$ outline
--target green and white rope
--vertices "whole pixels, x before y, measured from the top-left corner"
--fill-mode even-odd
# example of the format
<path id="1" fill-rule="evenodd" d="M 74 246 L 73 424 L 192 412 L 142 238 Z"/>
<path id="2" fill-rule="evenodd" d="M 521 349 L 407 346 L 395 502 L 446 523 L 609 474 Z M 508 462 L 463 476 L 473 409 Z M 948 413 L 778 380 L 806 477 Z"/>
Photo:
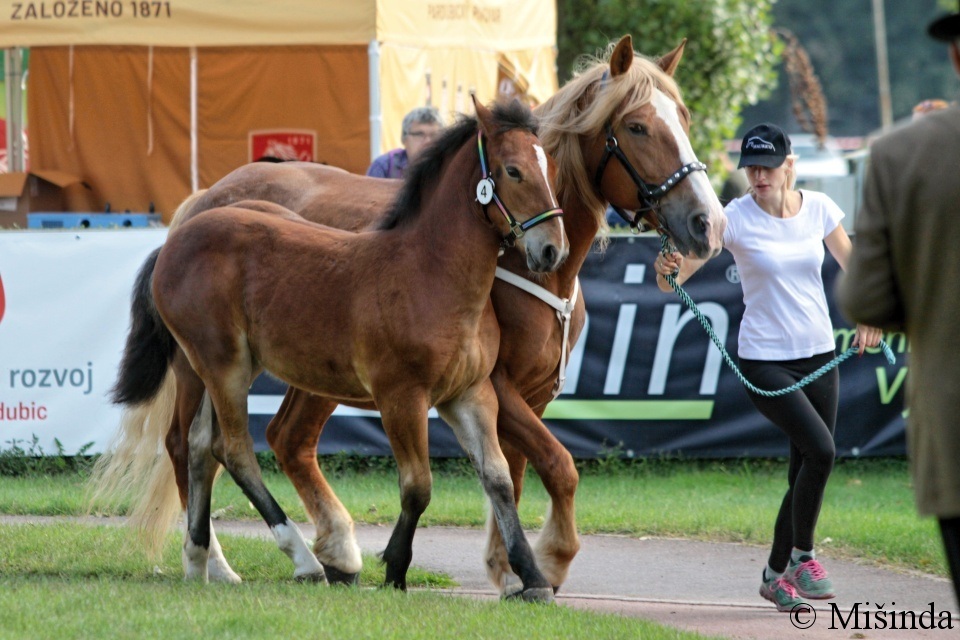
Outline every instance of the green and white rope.
<path id="1" fill-rule="evenodd" d="M 674 274 L 663 277 L 688 307 L 703 327 L 720 352 L 726 363 L 748 389 L 756 394 L 767 397 L 777 397 L 791 393 L 799 389 L 820 377 L 847 359 L 859 352 L 858 347 L 852 347 L 815 371 L 809 374 L 797 382 L 785 388 L 774 391 L 761 389 L 752 384 L 743 374 L 735 363 L 714 331 L 710 323 L 687 293 L 677 283 Z M 881 340 L 878 345 L 882 350 L 887 360 L 891 365 L 896 363 L 895 355 L 887 343 Z M 667 255 L 668 237 L 661 234 L 662 254 Z"/>

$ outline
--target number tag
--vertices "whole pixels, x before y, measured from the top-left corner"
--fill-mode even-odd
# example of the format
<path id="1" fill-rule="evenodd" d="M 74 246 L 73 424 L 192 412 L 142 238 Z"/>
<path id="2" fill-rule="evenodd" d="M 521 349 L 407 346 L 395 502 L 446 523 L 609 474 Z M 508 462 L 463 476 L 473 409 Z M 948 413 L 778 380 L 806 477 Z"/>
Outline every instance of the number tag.
<path id="1" fill-rule="evenodd" d="M 479 181 L 476 188 L 477 201 L 483 205 L 489 204 L 493 200 L 494 186 L 494 182 L 489 178 L 484 178 Z"/>

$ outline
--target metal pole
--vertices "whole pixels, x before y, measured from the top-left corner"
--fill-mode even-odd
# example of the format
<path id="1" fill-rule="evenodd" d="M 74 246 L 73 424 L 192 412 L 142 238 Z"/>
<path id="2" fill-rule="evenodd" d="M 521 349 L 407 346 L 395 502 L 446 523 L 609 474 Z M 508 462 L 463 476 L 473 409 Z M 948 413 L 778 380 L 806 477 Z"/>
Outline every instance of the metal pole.
<path id="1" fill-rule="evenodd" d="M 883 0 L 873 0 L 873 10 L 878 76 L 879 99 L 881 120 L 882 130 L 888 130 L 893 124 L 889 70 L 887 50 L 887 42 L 885 26 L 885 17 Z"/>
<path id="2" fill-rule="evenodd" d="M 8 48 L 5 52 L 5 97 L 7 109 L 6 133 L 7 137 L 7 163 L 9 172 L 22 172 L 25 168 L 25 153 L 23 141 L 23 102 L 22 79 L 22 51 L 18 48 Z"/>
<path id="3" fill-rule="evenodd" d="M 189 51 L 190 59 L 190 160 L 191 182 L 191 192 L 196 193 L 199 189 L 199 172 L 198 111 L 198 66 L 197 49 L 194 45 Z"/>
<path id="4" fill-rule="evenodd" d="M 382 110 L 380 88 L 380 55 L 379 42 L 375 39 L 370 41 L 368 48 L 369 82 L 369 93 L 370 147 L 371 161 L 381 154 L 382 126 Z"/>

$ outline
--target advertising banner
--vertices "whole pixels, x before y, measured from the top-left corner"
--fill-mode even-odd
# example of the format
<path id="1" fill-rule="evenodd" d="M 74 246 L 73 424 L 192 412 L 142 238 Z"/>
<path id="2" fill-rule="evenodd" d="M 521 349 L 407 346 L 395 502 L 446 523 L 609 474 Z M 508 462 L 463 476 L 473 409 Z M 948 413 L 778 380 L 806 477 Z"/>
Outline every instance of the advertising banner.
<path id="1" fill-rule="evenodd" d="M 725 362 L 701 325 L 675 294 L 658 291 L 649 268 L 660 244 L 655 237 L 614 237 L 606 253 L 591 253 L 580 275 L 588 316 L 587 325 L 570 359 L 565 390 L 548 408 L 544 420 L 576 457 L 680 455 L 695 458 L 784 456 L 788 440 L 753 408 L 740 380 Z M 56 452 L 55 438 L 69 455 L 90 444 L 89 452 L 102 451 L 119 424 L 120 411 L 108 402 L 129 325 L 129 301 L 135 275 L 146 256 L 166 239 L 166 229 L 0 233 L 0 449 L 36 438 L 46 453 Z M 884 336 L 899 358 L 892 366 L 879 353 L 852 358 L 840 365 L 840 405 L 836 439 L 839 456 L 903 455 L 905 451 L 903 394 L 908 348 L 901 334 Z M 742 311 L 742 294 L 733 258 L 724 251 L 684 286 L 736 363 L 737 334 Z M 348 452 L 388 456 L 390 451 L 377 414 L 340 407 L 325 428 L 320 443 L 320 453 Z M 258 449 L 266 449 L 264 430 L 279 406 L 286 386 L 263 375 L 252 385 L 249 403 L 251 430 Z M 848 347 L 854 332 L 833 307 L 832 292 L 839 267 L 828 257 L 823 271 L 840 353 Z M 430 438 L 432 456 L 458 456 L 463 454 L 452 433 L 431 411 Z"/>

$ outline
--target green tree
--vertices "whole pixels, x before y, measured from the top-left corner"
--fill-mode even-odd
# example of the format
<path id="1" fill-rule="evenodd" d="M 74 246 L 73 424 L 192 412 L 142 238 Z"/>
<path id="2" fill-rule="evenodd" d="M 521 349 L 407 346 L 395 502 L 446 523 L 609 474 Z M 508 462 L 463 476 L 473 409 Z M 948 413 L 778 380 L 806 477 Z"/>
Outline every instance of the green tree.
<path id="1" fill-rule="evenodd" d="M 717 161 L 724 152 L 724 140 L 734 137 L 743 107 L 763 99 L 776 84 L 775 70 L 782 46 L 771 33 L 771 6 L 775 0 L 558 0 L 558 57 L 559 77 L 561 84 L 571 77 L 577 57 L 583 54 L 596 54 L 610 42 L 627 33 L 633 36 L 635 49 L 653 58 L 671 50 L 684 38 L 688 40 L 683 60 L 675 75 L 693 117 L 691 138 L 699 157 L 711 166 L 711 176 L 718 180 L 725 173 Z"/>

